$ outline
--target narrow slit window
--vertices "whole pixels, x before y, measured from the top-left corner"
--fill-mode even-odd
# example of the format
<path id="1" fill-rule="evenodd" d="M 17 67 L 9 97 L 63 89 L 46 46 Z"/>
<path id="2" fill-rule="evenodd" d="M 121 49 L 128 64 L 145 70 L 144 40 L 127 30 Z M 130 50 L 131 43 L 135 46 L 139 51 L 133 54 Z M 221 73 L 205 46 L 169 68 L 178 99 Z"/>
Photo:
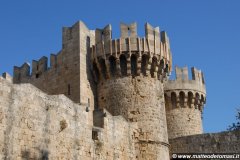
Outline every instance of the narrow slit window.
<path id="1" fill-rule="evenodd" d="M 71 87 L 69 83 L 68 86 L 68 95 L 71 95 Z"/>

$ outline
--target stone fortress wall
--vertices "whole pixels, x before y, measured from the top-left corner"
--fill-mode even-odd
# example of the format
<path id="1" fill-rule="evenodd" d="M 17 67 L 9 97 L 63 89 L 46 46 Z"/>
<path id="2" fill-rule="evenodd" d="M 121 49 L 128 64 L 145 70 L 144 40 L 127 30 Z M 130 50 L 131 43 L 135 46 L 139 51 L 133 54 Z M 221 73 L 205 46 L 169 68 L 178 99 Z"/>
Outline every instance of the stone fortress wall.
<path id="1" fill-rule="evenodd" d="M 229 132 L 213 133 L 208 133 L 196 135 L 187 136 L 170 139 L 171 148 L 171 152 L 174 153 L 236 153 L 240 154 L 240 131 L 233 131 Z"/>
<path id="2" fill-rule="evenodd" d="M 102 29 L 89 30 L 83 22 L 77 22 L 71 27 L 63 27 L 63 43 L 61 51 L 57 54 L 50 57 L 50 67 L 47 66 L 47 57 L 43 57 L 37 61 L 33 60 L 30 74 L 30 65 L 25 63 L 20 67 L 14 67 L 14 73 L 13 78 L 5 72 L 0 79 L 0 159 L 88 159 L 109 160 L 116 159 L 127 160 L 131 159 L 154 160 L 168 160 L 170 153 L 198 153 L 207 151 L 214 152 L 224 152 L 233 151 L 239 152 L 239 132 L 233 132 L 210 134 L 202 134 L 202 116 L 203 106 L 206 102 L 206 91 L 203 73 L 195 68 L 192 68 L 192 79 L 188 79 L 188 68 L 176 68 L 176 80 L 167 80 L 172 68 L 172 58 L 168 36 L 165 32 L 146 23 L 145 28 L 145 37 L 141 38 L 137 35 L 137 24 L 120 24 L 121 34 L 120 39 L 112 39 L 112 33 L 111 24 Z"/>
<path id="3" fill-rule="evenodd" d="M 86 111 L 86 106 L 80 105 L 73 102 L 64 95 L 48 95 L 30 84 L 13 84 L 9 76 L 8 75 L 7 79 L 0 77 L 0 151 L 0 159 L 20 160 L 25 159 L 80 159 L 89 160 L 96 159 L 100 160 L 113 159 L 135 159 L 135 151 L 133 133 L 137 130 L 134 124 L 128 123 L 122 116 L 113 116 L 107 113 L 104 117 L 102 116 L 104 122 L 102 128 L 94 127 L 91 117 L 92 117 L 92 113 Z"/>

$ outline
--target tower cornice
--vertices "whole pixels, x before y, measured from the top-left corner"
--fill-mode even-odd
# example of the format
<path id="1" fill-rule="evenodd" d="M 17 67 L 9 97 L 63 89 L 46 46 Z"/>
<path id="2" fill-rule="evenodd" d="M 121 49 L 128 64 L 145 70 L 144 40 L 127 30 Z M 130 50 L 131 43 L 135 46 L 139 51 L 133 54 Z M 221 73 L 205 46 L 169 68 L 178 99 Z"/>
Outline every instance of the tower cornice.
<path id="1" fill-rule="evenodd" d="M 121 37 L 118 39 L 112 39 L 112 30 L 111 25 L 108 25 L 102 29 L 95 29 L 95 42 L 96 44 L 91 47 L 91 59 L 94 68 L 98 70 L 99 75 L 95 76 L 98 80 L 101 79 L 108 79 L 112 77 L 133 76 L 137 76 L 141 74 L 155 78 L 161 79 L 166 78 L 171 70 L 172 66 L 172 57 L 170 49 L 169 39 L 165 31 L 160 32 L 159 27 L 154 28 L 148 23 L 145 24 L 145 37 L 139 37 L 137 34 L 137 24 L 135 23 L 128 25 L 121 23 L 120 27 L 121 29 Z M 126 71 L 123 70 L 126 69 Z"/>

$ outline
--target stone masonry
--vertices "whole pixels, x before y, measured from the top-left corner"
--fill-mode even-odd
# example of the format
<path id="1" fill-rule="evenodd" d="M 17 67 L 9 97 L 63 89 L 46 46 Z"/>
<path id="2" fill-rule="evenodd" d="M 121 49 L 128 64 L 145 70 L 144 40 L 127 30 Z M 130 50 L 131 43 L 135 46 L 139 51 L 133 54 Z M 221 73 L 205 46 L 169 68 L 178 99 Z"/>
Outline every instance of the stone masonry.
<path id="1" fill-rule="evenodd" d="M 13 160 L 23 159 L 100 160 L 169 160 L 172 153 L 188 153 L 215 152 L 226 153 L 231 151 L 239 152 L 239 132 L 232 132 L 209 134 L 203 134 L 202 123 L 202 117 L 203 107 L 206 102 L 205 80 L 202 72 L 192 67 L 192 78 L 188 77 L 188 67 L 181 68 L 175 67 L 176 77 L 175 81 L 168 79 L 172 69 L 172 55 L 170 49 L 169 39 L 165 31 L 160 31 L 159 27 L 154 28 L 149 23 L 145 23 L 145 36 L 140 38 L 137 34 L 137 23 L 129 24 L 120 23 L 121 36 L 117 39 L 112 39 L 112 29 L 110 24 L 101 29 L 90 30 L 82 21 L 76 23 L 71 27 L 63 27 L 62 48 L 57 54 L 50 54 L 50 66 L 48 66 L 48 58 L 44 56 L 38 60 L 33 60 L 32 65 L 25 63 L 20 67 L 14 66 L 13 79 L 8 73 L 4 73 L 0 79 L 0 159 Z"/>

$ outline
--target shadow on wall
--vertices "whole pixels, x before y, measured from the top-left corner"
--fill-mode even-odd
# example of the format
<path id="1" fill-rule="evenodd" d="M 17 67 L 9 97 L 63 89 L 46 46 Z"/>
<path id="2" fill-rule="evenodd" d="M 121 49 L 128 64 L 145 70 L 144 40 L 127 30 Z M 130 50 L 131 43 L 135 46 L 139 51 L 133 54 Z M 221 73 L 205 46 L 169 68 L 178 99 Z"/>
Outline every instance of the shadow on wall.
<path id="1" fill-rule="evenodd" d="M 94 101 L 94 109 L 97 109 L 97 105 L 98 107 L 97 102 L 98 102 L 97 97 L 98 97 L 96 87 L 97 83 L 96 85 L 96 81 L 94 81 L 94 77 L 92 77 L 96 74 L 93 73 L 91 68 L 96 68 L 96 66 L 91 66 L 93 65 L 89 62 L 91 62 L 90 45 L 91 41 L 89 36 L 87 36 L 86 39 L 86 52 L 87 50 L 86 56 L 87 72 L 87 79 L 88 79 L 90 83 L 90 87 L 93 92 L 94 97 L 93 101 Z M 93 103 L 93 102 L 89 102 L 92 103 Z M 96 77 L 95 78 L 96 80 Z"/>
<path id="2" fill-rule="evenodd" d="M 27 160 L 33 159 L 36 160 L 34 159 L 39 160 L 49 160 L 49 157 L 48 159 L 49 155 L 49 152 L 46 150 L 39 150 L 39 155 L 41 156 L 37 157 L 37 155 L 35 155 L 30 152 L 26 150 L 27 151 L 22 151 L 21 155 L 22 157 L 22 159 Z"/>

